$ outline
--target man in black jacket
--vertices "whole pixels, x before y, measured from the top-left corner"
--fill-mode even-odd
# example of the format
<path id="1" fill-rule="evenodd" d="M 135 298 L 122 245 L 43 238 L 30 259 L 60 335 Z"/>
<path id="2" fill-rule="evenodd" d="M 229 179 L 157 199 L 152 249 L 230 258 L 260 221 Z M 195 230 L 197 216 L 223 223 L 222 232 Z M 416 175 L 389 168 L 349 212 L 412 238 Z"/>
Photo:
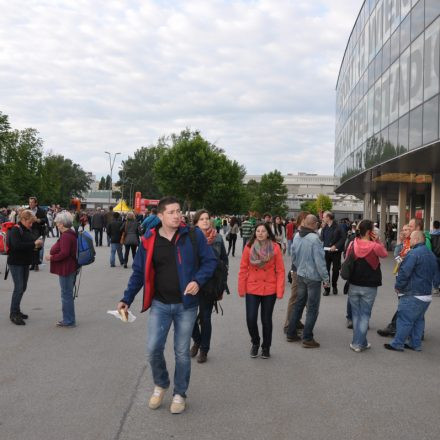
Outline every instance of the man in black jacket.
<path id="1" fill-rule="evenodd" d="M 36 197 L 29 197 L 29 209 L 37 219 L 32 225 L 32 232 L 36 239 L 42 237 L 43 242 L 43 246 L 39 250 L 35 250 L 33 255 L 32 264 L 30 270 L 39 271 L 39 264 L 41 264 L 44 251 L 44 242 L 46 235 L 46 227 L 48 223 L 46 212 L 38 205 L 38 201 Z"/>
<path id="2" fill-rule="evenodd" d="M 341 257 L 346 237 L 345 231 L 335 222 L 333 213 L 326 211 L 323 216 L 324 223 L 326 223 L 321 232 L 321 239 L 323 242 L 325 253 L 325 258 L 328 272 L 330 278 L 330 269 L 332 266 L 332 274 L 331 278 L 333 294 L 338 294 L 337 283 L 341 266 Z M 330 287 L 326 287 L 324 290 L 323 296 L 328 296 L 330 292 Z"/>
<path id="3" fill-rule="evenodd" d="M 113 212 L 113 221 L 107 225 L 107 233 L 110 237 L 111 244 L 110 265 L 111 267 L 115 267 L 115 254 L 118 254 L 119 261 L 121 266 L 124 264 L 124 260 L 122 250 L 122 244 L 120 243 L 122 234 L 121 228 L 122 226 L 122 222 L 120 218 L 120 214 L 117 212 Z"/>

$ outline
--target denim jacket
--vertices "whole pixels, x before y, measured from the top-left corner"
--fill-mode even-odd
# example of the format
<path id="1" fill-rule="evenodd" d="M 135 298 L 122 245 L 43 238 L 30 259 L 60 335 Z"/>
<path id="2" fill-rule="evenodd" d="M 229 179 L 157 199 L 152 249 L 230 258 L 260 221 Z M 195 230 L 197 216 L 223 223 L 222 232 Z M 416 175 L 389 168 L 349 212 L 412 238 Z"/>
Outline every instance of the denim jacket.
<path id="1" fill-rule="evenodd" d="M 322 242 L 317 234 L 313 231 L 303 227 L 300 232 L 295 235 L 292 246 L 292 269 L 296 269 L 297 275 L 312 280 L 329 282 L 329 277 L 328 272 L 326 267 L 325 256 Z"/>
<path id="2" fill-rule="evenodd" d="M 437 261 L 432 251 L 428 249 L 424 243 L 419 243 L 411 249 L 401 264 L 395 284 L 395 289 L 403 294 L 417 296 L 431 295 L 433 283 L 437 286 L 440 278 Z"/>

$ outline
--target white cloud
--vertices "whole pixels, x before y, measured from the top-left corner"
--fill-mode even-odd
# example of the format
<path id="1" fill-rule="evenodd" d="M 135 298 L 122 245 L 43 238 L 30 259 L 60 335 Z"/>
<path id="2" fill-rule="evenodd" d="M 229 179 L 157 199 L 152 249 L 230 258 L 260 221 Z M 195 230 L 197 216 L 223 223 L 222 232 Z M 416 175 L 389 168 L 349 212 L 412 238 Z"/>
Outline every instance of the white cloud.
<path id="1" fill-rule="evenodd" d="M 134 1 L 19 0 L 3 3 L 0 18 L 0 111 L 9 115 L 11 124 L 18 128 L 31 126 L 39 130 L 46 148 L 71 158 L 88 170 L 101 174 L 108 173 L 108 162 L 104 151 L 122 152 L 125 158 L 141 146 L 154 143 L 159 136 L 189 127 L 201 130 L 203 135 L 245 166 L 253 174 L 279 169 L 283 172 L 312 171 L 331 174 L 333 170 L 334 117 L 334 91 L 339 67 L 350 31 L 362 2 L 336 0 L 244 0 L 232 2 L 225 0 L 187 0 L 183 2 L 140 0 Z"/>

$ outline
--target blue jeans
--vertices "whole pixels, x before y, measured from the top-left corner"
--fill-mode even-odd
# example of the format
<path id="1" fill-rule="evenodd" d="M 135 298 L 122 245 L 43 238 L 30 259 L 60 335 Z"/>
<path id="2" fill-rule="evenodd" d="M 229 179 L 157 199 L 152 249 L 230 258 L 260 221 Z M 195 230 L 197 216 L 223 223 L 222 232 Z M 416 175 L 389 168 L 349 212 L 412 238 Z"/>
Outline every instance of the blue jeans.
<path id="1" fill-rule="evenodd" d="M 352 345 L 357 348 L 364 348 L 368 346 L 367 335 L 372 308 L 377 294 L 377 287 L 358 286 L 350 283 L 348 294 L 352 312 L 353 332 L 353 336 Z"/>
<path id="2" fill-rule="evenodd" d="M 173 394 L 178 394 L 185 397 L 189 384 L 191 369 L 190 346 L 191 336 L 197 315 L 198 308 L 194 307 L 187 309 L 184 308 L 182 303 L 178 304 L 165 304 L 153 299 L 148 322 L 147 352 L 152 371 L 154 384 L 163 388 L 168 388 L 170 384 L 169 375 L 167 369 L 164 354 L 164 350 L 168 334 L 172 323 L 174 326 L 174 343 L 175 361 L 174 390 Z"/>
<path id="3" fill-rule="evenodd" d="M 111 267 L 115 266 L 115 256 L 116 252 L 117 252 L 120 264 L 123 265 L 124 263 L 124 261 L 122 249 L 122 245 L 119 243 L 111 243 L 110 263 Z"/>
<path id="4" fill-rule="evenodd" d="M 297 323 L 301 318 L 305 307 L 307 304 L 307 310 L 303 333 L 303 340 L 308 341 L 313 340 L 313 330 L 318 316 L 320 303 L 321 281 L 317 281 L 298 276 L 297 299 L 287 332 L 287 337 L 292 337 L 297 335 Z"/>
<path id="5" fill-rule="evenodd" d="M 290 257 L 291 254 L 291 247 L 293 243 L 293 239 L 291 240 L 287 240 L 287 252 Z"/>
<path id="6" fill-rule="evenodd" d="M 193 329 L 192 336 L 194 343 L 200 346 L 201 351 L 208 353 L 210 348 L 210 343 L 212 332 L 211 316 L 212 314 L 214 303 L 212 302 L 204 303 L 206 302 L 201 302 L 199 307 L 200 313 L 200 324 L 196 322 Z"/>
<path id="7" fill-rule="evenodd" d="M 59 281 L 61 289 L 61 294 L 62 310 L 63 318 L 62 322 L 66 325 L 75 325 L 76 321 L 75 320 L 74 299 L 73 294 L 74 285 L 76 280 L 76 272 L 75 272 L 67 276 L 59 276 Z"/>
<path id="8" fill-rule="evenodd" d="M 14 286 L 11 302 L 10 311 L 11 316 L 21 313 L 20 306 L 23 295 L 26 290 L 29 276 L 29 265 L 8 265 L 13 280 Z"/>
<path id="9" fill-rule="evenodd" d="M 243 250 L 250 239 L 252 237 L 243 237 L 243 246 L 242 248 Z"/>
<path id="10" fill-rule="evenodd" d="M 261 303 L 261 316 L 263 335 L 263 341 L 261 345 L 262 348 L 270 348 L 272 339 L 272 328 L 273 330 L 272 318 L 274 307 L 276 300 L 276 294 L 263 296 L 262 295 L 246 294 L 246 316 L 248 329 L 251 337 L 252 345 L 260 345 L 260 337 L 258 327 L 258 310 Z"/>
<path id="11" fill-rule="evenodd" d="M 410 295 L 405 295 L 400 297 L 397 314 L 397 323 L 396 334 L 394 338 L 390 343 L 394 348 L 403 349 L 408 338 L 408 343 L 415 351 L 421 351 L 422 337 L 424 332 L 425 322 L 424 315 L 430 304 L 431 303 L 422 301 Z"/>

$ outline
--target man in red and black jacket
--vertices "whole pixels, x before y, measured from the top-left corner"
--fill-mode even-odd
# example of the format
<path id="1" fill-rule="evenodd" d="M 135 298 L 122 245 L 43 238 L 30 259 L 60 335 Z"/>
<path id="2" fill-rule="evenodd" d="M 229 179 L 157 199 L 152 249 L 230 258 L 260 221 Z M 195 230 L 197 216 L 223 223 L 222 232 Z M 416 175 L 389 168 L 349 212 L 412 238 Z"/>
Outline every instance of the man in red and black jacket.
<path id="1" fill-rule="evenodd" d="M 179 201 L 173 197 L 165 197 L 159 203 L 157 209 L 160 222 L 155 228 L 146 231 L 133 263 L 133 271 L 123 297 L 118 306 L 119 313 L 125 314 L 139 291 L 143 286 L 143 298 L 142 313 L 151 307 L 148 323 L 148 334 L 147 349 L 155 387 L 148 406 L 152 409 L 157 409 L 162 403 L 165 392 L 170 385 L 170 381 L 164 358 L 164 349 L 169 330 L 172 323 L 174 327 L 174 346 L 176 366 L 175 370 L 173 399 L 170 409 L 173 414 L 184 412 L 186 393 L 189 383 L 191 366 L 190 349 L 191 336 L 197 315 L 199 301 L 198 296 L 199 289 L 212 277 L 217 265 L 217 260 L 202 231 L 197 228 L 193 229 L 181 224 L 181 213 Z"/>

